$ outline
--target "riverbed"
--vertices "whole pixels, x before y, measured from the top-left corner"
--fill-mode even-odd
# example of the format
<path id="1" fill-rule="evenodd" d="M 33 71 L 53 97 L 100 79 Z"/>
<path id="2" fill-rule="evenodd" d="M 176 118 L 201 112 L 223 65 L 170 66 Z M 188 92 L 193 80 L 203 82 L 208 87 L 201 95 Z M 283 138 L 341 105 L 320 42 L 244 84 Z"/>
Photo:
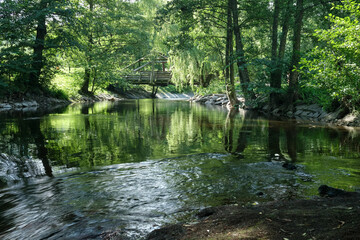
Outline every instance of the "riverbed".
<path id="1" fill-rule="evenodd" d="M 0 113 L 0 152 L 21 159 L 30 159 L 41 171 L 29 171 L 31 164 L 16 163 L 22 166 L 16 171 L 9 170 L 1 175 L 4 183 L 0 189 L 0 239 L 101 239 L 104 233 L 116 231 L 129 239 L 143 238 L 151 231 L 165 224 L 186 221 L 194 221 L 194 212 L 207 207 L 233 203 L 252 204 L 270 200 L 307 199 L 317 195 L 318 186 L 324 184 L 351 191 L 360 190 L 360 129 L 353 128 L 331 127 L 319 123 L 273 120 L 249 111 L 229 112 L 222 107 L 204 106 L 184 101 L 146 99 L 116 102 L 104 102 L 89 104 L 75 104 L 49 113 L 27 112 Z"/>

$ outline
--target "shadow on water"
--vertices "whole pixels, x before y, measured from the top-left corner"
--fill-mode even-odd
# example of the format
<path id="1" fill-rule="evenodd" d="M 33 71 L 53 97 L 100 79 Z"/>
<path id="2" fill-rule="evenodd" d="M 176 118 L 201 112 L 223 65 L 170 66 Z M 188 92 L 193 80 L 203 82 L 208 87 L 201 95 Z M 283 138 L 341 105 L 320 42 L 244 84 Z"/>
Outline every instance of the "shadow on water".
<path id="1" fill-rule="evenodd" d="M 178 101 L 138 100 L 116 103 L 101 103 L 71 106 L 58 112 L 43 114 L 30 114 L 2 117 L 0 121 L 0 151 L 10 157 L 0 157 L 0 180 L 9 171 L 24 179 L 12 182 L 0 188 L 0 239 L 100 239 L 102 233 L 113 229 L 132 239 L 138 239 L 165 223 L 180 221 L 191 218 L 194 211 L 206 207 L 229 203 L 250 203 L 280 199 L 307 198 L 316 194 L 317 187 L 322 184 L 353 190 L 360 189 L 360 131 L 355 129 L 331 128 L 322 125 L 306 124 L 289 121 L 268 120 L 252 112 L 226 111 Z M 22 173 L 29 162 L 20 159 L 39 159 L 43 174 L 34 175 Z"/>

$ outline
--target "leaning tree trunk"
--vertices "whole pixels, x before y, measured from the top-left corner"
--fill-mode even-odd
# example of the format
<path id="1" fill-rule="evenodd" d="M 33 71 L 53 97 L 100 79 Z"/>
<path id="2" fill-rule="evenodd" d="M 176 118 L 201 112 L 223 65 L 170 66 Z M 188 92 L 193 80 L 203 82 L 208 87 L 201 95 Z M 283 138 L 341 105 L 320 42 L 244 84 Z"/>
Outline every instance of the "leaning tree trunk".
<path id="1" fill-rule="evenodd" d="M 299 74 L 297 70 L 298 70 L 300 59 L 301 35 L 303 16 L 304 11 L 303 4 L 303 0 L 297 0 L 296 7 L 295 23 L 294 30 L 293 50 L 290 68 L 289 85 L 288 97 L 289 103 L 289 107 L 291 111 L 294 103 L 297 98 L 298 92 L 298 80 Z"/>
<path id="2" fill-rule="evenodd" d="M 250 79 L 247 67 L 246 66 L 247 63 L 245 59 L 244 48 L 242 41 L 242 38 L 239 26 L 238 19 L 239 18 L 237 4 L 237 0 L 229 0 L 229 8 L 232 10 L 234 27 L 234 32 L 236 44 L 236 54 L 238 70 L 241 83 L 241 85 L 242 91 L 245 96 L 245 101 L 251 100 L 255 98 L 255 96 L 253 92 L 249 90 Z"/>
<path id="3" fill-rule="evenodd" d="M 43 53 L 45 46 L 45 37 L 47 33 L 46 24 L 46 15 L 45 11 L 48 6 L 48 1 L 44 0 L 40 1 L 40 9 L 41 13 L 37 21 L 36 36 L 35 43 L 33 47 L 33 55 L 31 67 L 32 67 L 29 79 L 30 80 L 29 85 L 36 88 L 41 88 L 40 77 L 41 72 L 44 65 Z"/>
<path id="4" fill-rule="evenodd" d="M 231 9 L 232 5 L 232 0 L 228 0 L 227 19 L 227 27 L 226 48 L 226 72 L 225 76 L 226 80 L 226 90 L 227 94 L 230 104 L 231 107 L 234 107 L 239 104 L 239 102 L 236 95 L 234 79 L 234 69 L 233 62 L 231 58 L 233 57 L 233 34 L 232 17 L 232 13 Z"/>

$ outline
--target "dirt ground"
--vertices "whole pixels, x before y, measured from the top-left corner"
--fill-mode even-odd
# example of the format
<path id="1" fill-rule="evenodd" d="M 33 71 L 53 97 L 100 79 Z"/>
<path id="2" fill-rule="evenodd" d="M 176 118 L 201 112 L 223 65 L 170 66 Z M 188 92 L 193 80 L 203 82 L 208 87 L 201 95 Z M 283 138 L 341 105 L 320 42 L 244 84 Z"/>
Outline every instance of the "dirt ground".
<path id="1" fill-rule="evenodd" d="M 360 194 L 353 196 L 345 196 L 330 198 L 317 198 L 309 200 L 277 201 L 254 206 L 231 205 L 205 209 L 198 214 L 200 222 L 193 224 L 179 224 L 165 227 L 154 231 L 148 236 L 147 240 L 184 240 L 192 239 L 196 240 L 205 239 L 219 240 L 252 239 L 289 240 L 306 239 L 304 240 L 317 239 L 341 240 L 348 239 L 355 240 L 360 239 Z"/>

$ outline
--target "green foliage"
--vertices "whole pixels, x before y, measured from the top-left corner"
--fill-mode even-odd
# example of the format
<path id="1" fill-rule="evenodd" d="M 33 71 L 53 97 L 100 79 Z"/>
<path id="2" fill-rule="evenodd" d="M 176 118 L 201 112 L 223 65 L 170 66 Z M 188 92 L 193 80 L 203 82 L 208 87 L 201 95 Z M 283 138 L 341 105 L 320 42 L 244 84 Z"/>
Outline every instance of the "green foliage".
<path id="1" fill-rule="evenodd" d="M 223 3 L 205 0 L 199 1 L 177 0 L 179 1 L 170 1 L 160 9 L 158 10 L 157 21 L 159 30 L 156 36 L 155 47 L 162 52 L 168 52 L 173 77 L 172 79 L 180 89 L 190 85 L 193 87 L 198 86 L 204 87 L 208 86 L 211 81 L 218 79 L 224 69 L 224 41 L 223 37 L 225 32 L 221 25 L 224 18 L 218 11 L 224 12 L 220 6 L 225 6 Z M 215 3 L 220 5 L 218 7 L 211 6 Z"/>
<path id="2" fill-rule="evenodd" d="M 357 1 L 347 0 L 338 5 L 334 5 L 333 10 L 337 10 L 336 14 L 329 14 L 328 18 L 331 27 L 328 29 L 317 30 L 314 35 L 319 40 L 319 44 L 313 50 L 306 59 L 302 59 L 302 73 L 309 75 L 310 82 L 306 83 L 307 86 L 316 89 L 326 89 L 329 96 L 333 99 L 337 99 L 351 109 L 358 108 L 360 101 L 360 84 L 359 80 L 360 74 L 360 38 L 360 6 Z M 329 106 L 329 98 L 324 98 L 322 103 L 326 106 Z"/>
<path id="3" fill-rule="evenodd" d="M 222 93 L 226 93 L 226 88 L 224 83 L 224 79 L 223 81 L 212 81 L 209 86 L 205 87 L 197 87 L 195 92 L 198 94 L 203 95 L 213 94 Z M 239 86 L 236 87 L 239 89 Z"/>
<path id="4" fill-rule="evenodd" d="M 305 82 L 306 81 L 302 81 L 300 82 L 301 86 L 299 90 L 299 91 L 301 102 L 307 104 L 319 103 L 326 111 L 330 112 L 336 110 L 335 108 L 334 110 L 334 99 L 329 95 L 328 90 L 322 87 L 318 86 L 312 84 L 311 81 Z"/>
<path id="5" fill-rule="evenodd" d="M 53 76 L 55 67 L 57 63 L 54 57 L 57 50 L 62 47 L 68 38 L 67 34 L 63 30 L 63 26 L 69 23 L 69 19 L 73 16 L 71 10 L 68 0 L 62 0 L 50 1 L 44 0 L 40 1 L 30 0 L 21 0 L 15 1 L 5 0 L 0 2 L 0 32 L 3 32 L 0 36 L 0 75 L 8 86 L 10 91 L 18 91 L 22 92 L 31 91 L 41 91 L 49 86 L 49 81 Z M 45 39 L 38 39 L 39 25 L 41 19 L 45 19 L 45 25 L 43 30 Z M 42 55 L 35 56 L 39 53 L 39 40 L 43 48 Z M 32 73 L 37 78 L 31 78 Z"/>
<path id="6" fill-rule="evenodd" d="M 59 69 L 53 80 L 52 78 L 51 84 L 52 86 L 56 86 L 56 88 L 63 92 L 66 96 L 70 97 L 74 97 L 78 95 L 78 90 L 81 86 L 82 81 L 83 77 L 83 69 L 81 68 L 70 68 L 70 72 L 69 69 L 65 70 L 66 69 Z"/>

